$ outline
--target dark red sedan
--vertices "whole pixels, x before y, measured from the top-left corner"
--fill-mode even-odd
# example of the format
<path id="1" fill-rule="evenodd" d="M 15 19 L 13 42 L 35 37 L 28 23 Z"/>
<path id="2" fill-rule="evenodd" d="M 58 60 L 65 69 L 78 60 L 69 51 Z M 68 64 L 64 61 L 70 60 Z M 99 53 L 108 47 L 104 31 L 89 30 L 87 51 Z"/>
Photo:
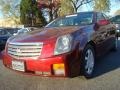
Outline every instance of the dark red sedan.
<path id="1" fill-rule="evenodd" d="M 3 58 L 3 62 L 5 66 L 11 69 L 19 72 L 35 74 L 35 75 L 48 76 L 70 77 L 77 76 L 82 72 L 84 76 L 88 78 L 92 77 L 94 69 L 96 57 L 98 57 L 106 53 L 107 51 L 112 50 L 116 50 L 117 48 L 117 41 L 115 31 L 115 26 L 109 22 L 108 18 L 103 13 L 97 12 L 80 12 L 80 13 L 69 15 L 56 19 L 50 23 L 44 28 L 40 29 L 24 34 L 11 37 L 7 42 L 5 51 L 2 54 Z"/>

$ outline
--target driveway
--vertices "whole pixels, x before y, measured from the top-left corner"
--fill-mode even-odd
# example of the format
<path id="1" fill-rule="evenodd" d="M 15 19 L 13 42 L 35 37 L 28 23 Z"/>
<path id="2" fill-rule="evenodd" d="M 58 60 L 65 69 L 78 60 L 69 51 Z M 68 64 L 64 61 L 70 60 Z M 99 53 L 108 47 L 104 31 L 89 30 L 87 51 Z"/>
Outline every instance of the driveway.
<path id="1" fill-rule="evenodd" d="M 58 78 L 44 77 L 36 76 L 24 75 L 20 73 L 17 73 L 8 69 L 3 66 L 2 61 L 1 59 L 0 62 L 0 90 L 120 90 L 120 42 L 119 40 L 119 44 L 118 51 L 116 52 L 112 52 L 108 53 L 97 61 L 96 63 L 96 67 L 93 79 L 86 80 L 84 77 L 80 76 L 73 78 Z"/>

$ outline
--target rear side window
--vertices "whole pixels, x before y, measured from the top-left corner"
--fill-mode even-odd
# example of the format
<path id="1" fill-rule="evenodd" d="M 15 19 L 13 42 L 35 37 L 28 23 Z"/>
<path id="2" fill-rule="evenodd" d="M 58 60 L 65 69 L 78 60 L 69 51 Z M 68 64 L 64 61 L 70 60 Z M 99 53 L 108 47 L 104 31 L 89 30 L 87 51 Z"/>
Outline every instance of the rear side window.
<path id="1" fill-rule="evenodd" d="M 109 17 L 105 14 L 102 15 L 104 16 L 106 20 L 109 20 Z"/>
<path id="2" fill-rule="evenodd" d="M 105 18 L 102 13 L 98 13 L 97 16 L 97 21 L 105 19 Z"/>

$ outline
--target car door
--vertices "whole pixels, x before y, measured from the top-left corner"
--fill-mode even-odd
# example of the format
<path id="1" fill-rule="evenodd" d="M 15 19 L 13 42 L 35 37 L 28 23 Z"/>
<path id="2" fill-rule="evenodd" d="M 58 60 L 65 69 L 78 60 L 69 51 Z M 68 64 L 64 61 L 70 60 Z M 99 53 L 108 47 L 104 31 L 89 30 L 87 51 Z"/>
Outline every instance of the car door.
<path id="1" fill-rule="evenodd" d="M 105 18 L 102 13 L 97 13 L 96 16 L 96 21 L 97 29 L 95 30 L 95 34 L 96 38 L 95 36 L 95 41 L 97 45 L 96 46 L 98 56 L 101 56 L 103 53 L 104 55 L 107 50 L 108 45 L 107 42 L 108 35 L 107 37 L 108 31 L 107 33 L 108 25 L 100 25 L 98 24 L 100 20 L 105 20 Z"/>
<path id="2" fill-rule="evenodd" d="M 116 37 L 116 29 L 115 25 L 110 22 L 107 26 L 107 48 L 108 50 L 111 49 L 112 46 L 114 45 Z M 110 20 L 109 19 L 104 13 L 103 16 L 104 16 L 106 20 Z"/>

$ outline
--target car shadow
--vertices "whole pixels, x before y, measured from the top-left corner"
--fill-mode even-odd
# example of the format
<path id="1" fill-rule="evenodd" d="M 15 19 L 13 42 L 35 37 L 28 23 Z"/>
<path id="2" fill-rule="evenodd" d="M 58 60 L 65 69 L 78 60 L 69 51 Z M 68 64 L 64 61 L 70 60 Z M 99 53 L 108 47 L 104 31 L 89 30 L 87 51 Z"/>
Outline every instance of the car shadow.
<path id="1" fill-rule="evenodd" d="M 93 78 L 96 77 L 100 76 L 104 74 L 115 70 L 119 68 L 120 68 L 120 39 L 118 45 L 118 50 L 115 52 L 110 52 L 100 58 L 96 61 L 95 72 L 94 70 Z"/>

